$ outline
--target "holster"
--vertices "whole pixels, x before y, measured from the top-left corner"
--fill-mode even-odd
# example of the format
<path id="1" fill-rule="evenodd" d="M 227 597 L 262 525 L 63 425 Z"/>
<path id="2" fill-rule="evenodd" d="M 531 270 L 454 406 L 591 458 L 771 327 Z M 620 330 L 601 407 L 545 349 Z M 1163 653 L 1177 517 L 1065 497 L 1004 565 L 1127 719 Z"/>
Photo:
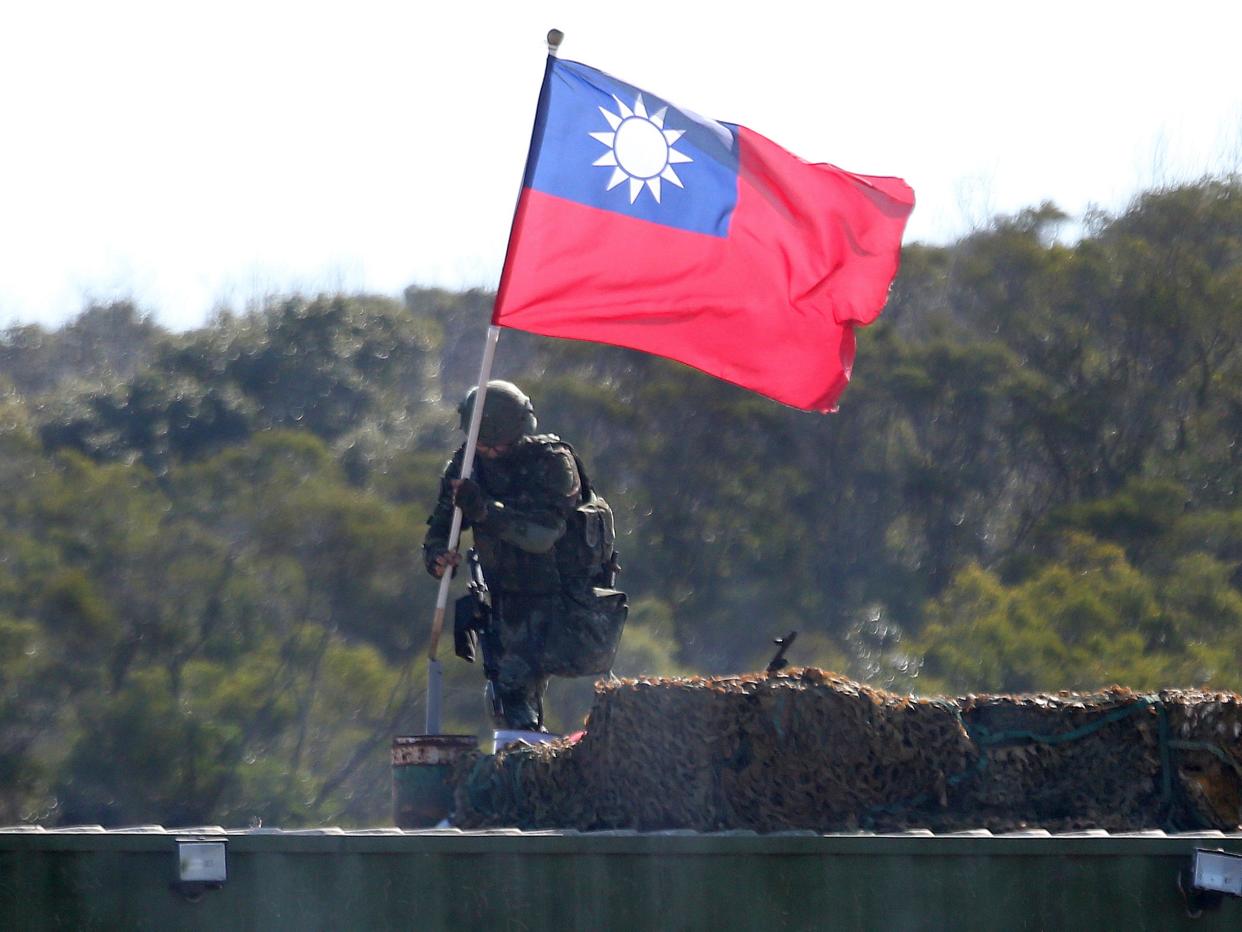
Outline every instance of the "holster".
<path id="1" fill-rule="evenodd" d="M 454 649 L 456 656 L 472 664 L 479 653 L 479 620 L 477 616 L 477 603 L 474 594 L 466 594 L 456 600 L 454 608 Z"/>

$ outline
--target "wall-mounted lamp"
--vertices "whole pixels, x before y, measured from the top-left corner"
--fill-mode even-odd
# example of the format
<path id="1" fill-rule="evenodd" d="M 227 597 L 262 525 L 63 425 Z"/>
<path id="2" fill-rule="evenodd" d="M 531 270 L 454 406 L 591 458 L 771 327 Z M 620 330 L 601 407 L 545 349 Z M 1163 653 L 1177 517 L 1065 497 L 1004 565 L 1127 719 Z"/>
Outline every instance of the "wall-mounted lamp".
<path id="1" fill-rule="evenodd" d="M 1238 896 L 1242 896 L 1242 855 L 1219 850 L 1196 849 L 1193 864 L 1193 885 L 1198 889 Z"/>
<path id="2" fill-rule="evenodd" d="M 1225 895 L 1242 897 L 1242 855 L 1225 851 L 1197 848 L 1190 866 L 1179 874 L 1178 885 L 1186 901 L 1188 914 L 1196 919 L 1205 909 L 1214 909 L 1219 907 Z"/>
<path id="3" fill-rule="evenodd" d="M 216 836 L 203 837 L 176 837 L 177 874 L 173 886 L 190 900 L 198 900 L 206 890 L 219 889 L 227 879 L 226 852 L 227 839 Z"/>

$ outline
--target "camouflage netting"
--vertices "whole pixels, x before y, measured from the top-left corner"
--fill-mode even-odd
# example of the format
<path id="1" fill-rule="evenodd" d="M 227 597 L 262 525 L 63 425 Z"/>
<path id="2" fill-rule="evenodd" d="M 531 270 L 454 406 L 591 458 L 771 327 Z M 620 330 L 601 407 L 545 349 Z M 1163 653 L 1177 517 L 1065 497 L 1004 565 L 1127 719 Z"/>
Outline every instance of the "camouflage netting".
<path id="1" fill-rule="evenodd" d="M 598 685 L 586 733 L 576 744 L 565 742 L 468 757 L 458 765 L 455 824 L 465 828 L 496 826 L 531 828 L 624 829 L 887 831 L 924 827 L 940 832 L 977 828 L 1000 831 L 1039 826 L 1053 831 L 1217 828 L 1236 831 L 1242 816 L 1242 697 L 1182 689 L 1143 695 L 1116 686 L 1098 693 L 925 699 L 890 694 L 814 668 L 738 677 L 627 680 Z"/>

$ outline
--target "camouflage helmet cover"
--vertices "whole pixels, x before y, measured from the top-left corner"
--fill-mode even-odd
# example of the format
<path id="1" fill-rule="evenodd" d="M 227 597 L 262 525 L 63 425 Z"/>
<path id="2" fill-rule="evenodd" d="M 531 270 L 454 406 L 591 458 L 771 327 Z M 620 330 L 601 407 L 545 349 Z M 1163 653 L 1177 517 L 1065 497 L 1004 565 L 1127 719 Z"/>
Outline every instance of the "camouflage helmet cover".
<path id="1" fill-rule="evenodd" d="M 490 380 L 487 385 L 478 441 L 486 446 L 492 446 L 511 443 L 523 436 L 534 433 L 537 423 L 532 404 L 528 396 L 512 383 L 504 380 Z M 460 428 L 464 431 L 468 431 L 477 388 L 471 388 L 459 406 Z"/>

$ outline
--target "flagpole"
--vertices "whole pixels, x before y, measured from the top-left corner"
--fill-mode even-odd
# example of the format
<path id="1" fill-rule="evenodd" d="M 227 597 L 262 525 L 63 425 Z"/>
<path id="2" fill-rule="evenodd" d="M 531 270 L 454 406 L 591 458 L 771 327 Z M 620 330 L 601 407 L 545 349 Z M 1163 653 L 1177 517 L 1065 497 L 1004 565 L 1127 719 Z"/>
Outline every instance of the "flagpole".
<path id="1" fill-rule="evenodd" d="M 437 657 L 438 645 L 443 629 L 449 591 L 453 574 L 451 566 L 447 566 L 440 580 L 429 642 L 425 735 L 440 734 L 442 701 L 442 669 Z M 493 323 L 488 327 L 459 477 L 465 479 L 471 477 L 487 389 L 501 328 Z M 452 553 L 456 551 L 459 542 L 463 517 L 461 509 L 455 506 L 446 550 Z M 555 58 L 564 35 L 556 28 L 549 30 L 546 38 L 549 58 Z"/>
<path id="2" fill-rule="evenodd" d="M 448 564 L 440 580 L 429 643 L 426 718 L 426 735 L 440 734 L 441 724 L 442 669 L 437 658 L 438 643 L 442 632 L 453 571 L 452 566 Z M 461 466 L 460 478 L 465 479 L 471 476 L 487 389 L 499 335 L 499 327 L 492 325 L 488 328 Z M 454 507 L 447 548 L 450 553 L 456 552 L 460 537 L 463 515 L 460 507 Z"/>

